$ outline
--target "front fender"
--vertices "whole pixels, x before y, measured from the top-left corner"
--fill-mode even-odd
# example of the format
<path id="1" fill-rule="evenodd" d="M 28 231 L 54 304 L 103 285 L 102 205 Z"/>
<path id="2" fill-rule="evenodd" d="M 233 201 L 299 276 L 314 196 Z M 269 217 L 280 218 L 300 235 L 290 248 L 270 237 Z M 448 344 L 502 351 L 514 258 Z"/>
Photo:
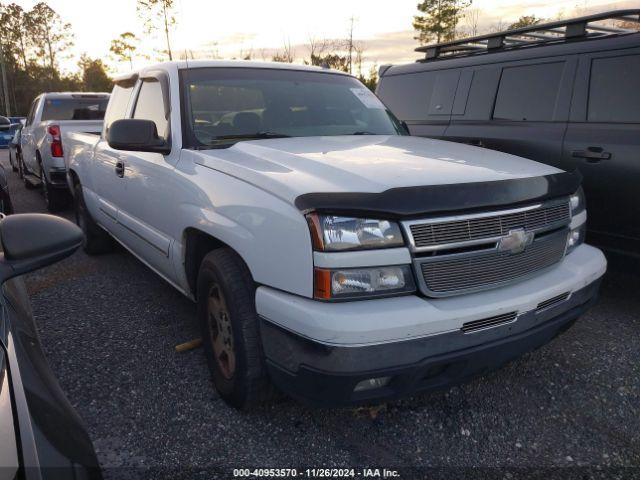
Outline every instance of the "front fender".
<path id="1" fill-rule="evenodd" d="M 186 233 L 188 229 L 194 229 L 204 233 L 227 245 L 237 252 L 246 263 L 254 279 L 258 283 L 299 295 L 311 297 L 313 293 L 313 260 L 311 240 L 306 220 L 295 207 L 272 195 L 240 180 L 206 169 L 208 174 L 204 176 L 211 185 L 201 185 L 201 191 L 209 192 L 210 203 L 205 207 L 192 203 L 180 204 L 178 218 L 183 221 L 173 247 L 179 283 L 188 285 L 185 269 Z"/>

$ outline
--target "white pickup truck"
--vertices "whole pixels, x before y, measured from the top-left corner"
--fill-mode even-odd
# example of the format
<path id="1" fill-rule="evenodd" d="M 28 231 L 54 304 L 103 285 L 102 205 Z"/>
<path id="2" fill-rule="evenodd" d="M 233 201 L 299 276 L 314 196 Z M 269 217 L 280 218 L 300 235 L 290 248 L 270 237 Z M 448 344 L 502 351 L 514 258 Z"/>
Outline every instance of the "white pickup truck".
<path id="1" fill-rule="evenodd" d="M 58 92 L 41 94 L 32 102 L 25 125 L 22 130 L 20 143 L 22 155 L 22 171 L 26 188 L 41 186 L 48 210 L 53 212 L 64 206 L 68 197 L 64 156 L 66 149 L 62 142 L 67 132 L 76 132 L 99 133 L 102 129 L 102 123 L 109 96 L 109 93 L 91 93 Z"/>
<path id="2" fill-rule="evenodd" d="M 74 192 L 77 221 L 86 234 L 85 250 L 91 254 L 106 251 L 115 239 L 195 303 L 214 386 L 225 400 L 240 409 L 269 397 L 273 386 L 309 404 L 342 405 L 391 398 L 455 383 L 498 366 L 547 342 L 570 326 L 594 301 L 607 264 L 601 251 L 583 243 L 586 213 L 579 175 L 507 154 L 449 142 L 412 137 L 376 97 L 352 76 L 328 70 L 284 64 L 192 61 L 164 63 L 116 79 L 101 135 L 69 134 L 68 181 Z"/>

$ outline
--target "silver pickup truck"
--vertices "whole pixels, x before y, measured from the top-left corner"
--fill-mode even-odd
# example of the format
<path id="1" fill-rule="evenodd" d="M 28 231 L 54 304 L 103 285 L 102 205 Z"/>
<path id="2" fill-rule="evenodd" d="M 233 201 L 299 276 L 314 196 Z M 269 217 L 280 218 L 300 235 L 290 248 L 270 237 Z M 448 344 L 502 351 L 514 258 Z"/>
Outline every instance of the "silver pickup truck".
<path id="1" fill-rule="evenodd" d="M 63 144 L 63 136 L 70 132 L 99 133 L 102 129 L 102 124 L 109 97 L 109 93 L 79 93 L 66 92 L 62 93 L 43 93 L 33 101 L 24 127 L 21 134 L 22 169 L 26 188 L 31 188 L 41 185 L 48 211 L 56 211 L 62 207 L 68 197 L 64 156 L 66 150 Z"/>
<path id="2" fill-rule="evenodd" d="M 338 405 L 395 397 L 464 380 L 544 344 L 568 327 L 593 303 L 607 263 L 600 251 L 583 243 L 586 209 L 578 175 L 511 155 L 466 145 L 408 136 L 401 124 L 373 93 L 352 76 L 324 69 L 290 65 L 247 62 L 191 62 L 168 62 L 117 78 L 100 136 L 77 133 L 69 134 L 68 180 L 75 197 L 76 217 L 85 234 L 85 250 L 91 254 L 108 250 L 114 238 L 198 305 L 198 318 L 214 384 L 222 397 L 236 407 L 246 407 L 268 396 L 271 384 L 308 403 Z"/>

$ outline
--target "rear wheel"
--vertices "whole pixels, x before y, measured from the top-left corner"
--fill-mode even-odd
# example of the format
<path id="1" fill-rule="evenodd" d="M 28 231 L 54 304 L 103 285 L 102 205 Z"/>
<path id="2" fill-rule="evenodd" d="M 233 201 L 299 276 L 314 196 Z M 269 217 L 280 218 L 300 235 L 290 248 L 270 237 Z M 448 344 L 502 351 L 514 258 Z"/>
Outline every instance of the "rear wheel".
<path id="1" fill-rule="evenodd" d="M 18 174 L 20 179 L 24 179 L 24 168 L 21 154 L 17 153 L 16 154 L 16 159 L 18 166 Z"/>
<path id="2" fill-rule="evenodd" d="M 99 226 L 95 222 L 87 209 L 85 204 L 81 185 L 77 183 L 74 188 L 74 206 L 76 223 L 84 233 L 83 248 L 85 252 L 91 255 L 106 253 L 112 250 L 113 246 L 113 241 L 109 234 Z"/>
<path id="3" fill-rule="evenodd" d="M 197 286 L 198 317 L 208 364 L 214 385 L 220 396 L 230 405 L 239 409 L 249 408 L 273 397 L 274 391 L 268 377 L 259 333 L 258 316 L 255 309 L 255 287 L 250 272 L 240 257 L 230 249 L 222 248 L 211 252 L 203 260 L 199 272 Z"/>
<path id="4" fill-rule="evenodd" d="M 25 163 L 24 165 L 24 160 L 21 161 L 22 169 L 22 177 L 24 184 L 25 188 L 30 190 L 36 188 L 36 185 L 31 182 L 28 177 L 30 176 L 29 173 L 30 173 L 26 167 Z"/>
<path id="5" fill-rule="evenodd" d="M 41 159 L 39 157 L 40 180 L 45 203 L 48 211 L 53 213 L 62 209 L 66 204 L 66 190 L 56 188 L 51 185 L 47 179 Z"/>

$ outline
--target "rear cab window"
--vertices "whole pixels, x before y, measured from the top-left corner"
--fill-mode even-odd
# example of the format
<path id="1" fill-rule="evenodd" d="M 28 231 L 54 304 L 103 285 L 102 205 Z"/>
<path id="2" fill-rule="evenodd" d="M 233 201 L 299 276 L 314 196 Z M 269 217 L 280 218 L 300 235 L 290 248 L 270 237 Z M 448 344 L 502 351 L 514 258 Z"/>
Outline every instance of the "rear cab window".
<path id="1" fill-rule="evenodd" d="M 43 121 L 52 120 L 103 120 L 108 101 L 108 97 L 92 98 L 83 97 L 73 98 L 54 98 L 45 98 L 41 120 Z"/>

